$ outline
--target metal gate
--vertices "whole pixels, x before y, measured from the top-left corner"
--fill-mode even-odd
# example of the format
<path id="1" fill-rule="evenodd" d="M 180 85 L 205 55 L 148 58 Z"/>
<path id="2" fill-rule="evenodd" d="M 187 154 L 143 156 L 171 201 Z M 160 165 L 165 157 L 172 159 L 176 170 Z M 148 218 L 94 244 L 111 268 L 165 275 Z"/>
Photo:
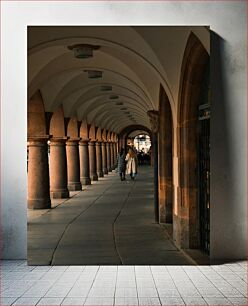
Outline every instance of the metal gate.
<path id="1" fill-rule="evenodd" d="M 205 253 L 209 254 L 210 248 L 210 108 L 209 104 L 199 105 L 199 135 L 198 150 L 199 154 L 198 163 L 199 175 L 198 173 L 199 185 L 199 211 L 200 233 L 200 247 Z"/>

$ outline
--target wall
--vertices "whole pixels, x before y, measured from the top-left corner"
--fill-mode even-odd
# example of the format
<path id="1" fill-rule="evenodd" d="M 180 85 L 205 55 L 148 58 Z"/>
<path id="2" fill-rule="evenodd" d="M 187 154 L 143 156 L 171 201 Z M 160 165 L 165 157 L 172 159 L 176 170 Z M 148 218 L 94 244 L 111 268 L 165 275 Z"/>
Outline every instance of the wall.
<path id="1" fill-rule="evenodd" d="M 26 195 L 27 191 L 26 172 L 26 119 L 27 83 L 26 62 L 27 25 L 82 25 L 82 21 L 89 25 L 102 24 L 137 25 L 141 24 L 160 25 L 210 25 L 212 31 L 217 34 L 213 38 L 212 59 L 215 55 L 215 62 L 212 62 L 212 73 L 216 77 L 212 78 L 213 95 L 211 127 L 211 257 L 216 260 L 222 258 L 246 258 L 246 150 L 247 146 L 246 129 L 246 104 L 247 100 L 246 75 L 246 3 L 239 1 L 186 1 L 179 1 L 149 2 L 145 3 L 137 2 L 78 2 L 45 2 L 34 1 L 16 2 L 5 1 L 1 3 L 2 11 L 2 49 L 1 58 L 2 68 L 1 153 L 1 221 L 3 232 L 3 258 L 26 258 Z M 177 165 L 176 156 L 173 163 Z"/>

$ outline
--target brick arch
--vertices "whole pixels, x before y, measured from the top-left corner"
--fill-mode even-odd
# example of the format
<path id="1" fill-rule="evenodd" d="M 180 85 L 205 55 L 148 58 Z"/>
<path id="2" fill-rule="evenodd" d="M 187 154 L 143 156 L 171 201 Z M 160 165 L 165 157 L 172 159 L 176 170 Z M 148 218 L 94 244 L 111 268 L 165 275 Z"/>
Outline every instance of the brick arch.
<path id="1" fill-rule="evenodd" d="M 159 163 L 159 200 L 159 222 L 166 223 L 172 223 L 173 217 L 173 179 L 173 163 L 172 154 L 173 134 L 173 130 L 172 113 L 170 103 L 167 95 L 162 85 L 160 85 L 159 102 L 159 132 L 158 130 L 159 145 L 158 149 L 159 151 L 158 155 Z"/>
<path id="2" fill-rule="evenodd" d="M 179 94 L 178 123 L 178 134 L 179 179 L 178 200 L 179 198 L 178 225 L 178 231 L 176 239 L 181 248 L 199 248 L 199 242 L 198 199 L 198 181 L 197 172 L 198 166 L 197 157 L 198 121 L 198 110 L 199 100 L 205 69 L 209 56 L 199 39 L 192 33 L 191 33 L 188 39 L 184 54 L 181 70 L 181 74 Z"/>
<path id="3" fill-rule="evenodd" d="M 28 116 L 27 114 L 28 123 L 27 128 L 28 126 L 28 137 L 41 136 L 47 135 L 46 134 L 46 123 L 45 110 L 43 100 L 40 92 L 39 90 L 29 99 L 27 109 L 28 107 Z"/>

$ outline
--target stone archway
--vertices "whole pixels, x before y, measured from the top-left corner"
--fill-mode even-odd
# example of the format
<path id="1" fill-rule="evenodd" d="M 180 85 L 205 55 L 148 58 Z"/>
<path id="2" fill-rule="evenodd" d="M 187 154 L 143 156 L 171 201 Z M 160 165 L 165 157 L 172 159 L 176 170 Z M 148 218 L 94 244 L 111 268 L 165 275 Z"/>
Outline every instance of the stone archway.
<path id="1" fill-rule="evenodd" d="M 172 115 L 170 103 L 167 95 L 164 90 L 165 89 L 160 85 L 159 110 L 159 129 L 158 133 L 159 143 L 158 152 L 159 176 L 159 222 L 164 223 L 172 223 L 173 217 L 173 174 L 172 146 L 173 140 L 173 128 Z"/>
<path id="2" fill-rule="evenodd" d="M 33 209 L 46 209 L 51 207 L 51 203 L 49 191 L 49 176 L 48 161 L 47 142 L 49 138 L 49 135 L 47 135 L 46 118 L 43 100 L 39 89 L 30 99 L 28 103 L 28 149 L 28 208 Z"/>
<path id="3" fill-rule="evenodd" d="M 178 133 L 179 175 L 179 217 L 177 220 L 178 233 L 176 235 L 177 244 L 182 248 L 199 248 L 199 225 L 198 190 L 198 152 L 197 148 L 198 136 L 198 109 L 199 101 L 206 63 L 208 62 L 209 56 L 199 39 L 192 33 L 191 33 L 188 39 L 184 54 L 181 70 L 181 74 L 179 94 L 178 125 Z"/>

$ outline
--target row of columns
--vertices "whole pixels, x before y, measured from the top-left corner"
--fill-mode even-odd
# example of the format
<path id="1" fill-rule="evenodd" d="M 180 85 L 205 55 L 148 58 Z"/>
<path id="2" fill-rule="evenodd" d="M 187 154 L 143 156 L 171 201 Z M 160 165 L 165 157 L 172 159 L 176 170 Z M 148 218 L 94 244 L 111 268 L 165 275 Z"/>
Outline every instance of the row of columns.
<path id="1" fill-rule="evenodd" d="M 97 180 L 115 169 L 116 165 L 117 151 L 117 142 L 101 141 L 86 139 L 63 137 L 50 139 L 48 135 L 43 137 L 35 137 L 29 138 L 28 145 L 29 152 L 28 163 L 28 207 L 34 209 L 43 209 L 51 207 L 51 198 L 69 198 L 69 191 L 81 190 L 83 185 L 88 185 Z M 50 160 L 48 162 L 48 156 L 47 143 L 49 139 Z"/>

